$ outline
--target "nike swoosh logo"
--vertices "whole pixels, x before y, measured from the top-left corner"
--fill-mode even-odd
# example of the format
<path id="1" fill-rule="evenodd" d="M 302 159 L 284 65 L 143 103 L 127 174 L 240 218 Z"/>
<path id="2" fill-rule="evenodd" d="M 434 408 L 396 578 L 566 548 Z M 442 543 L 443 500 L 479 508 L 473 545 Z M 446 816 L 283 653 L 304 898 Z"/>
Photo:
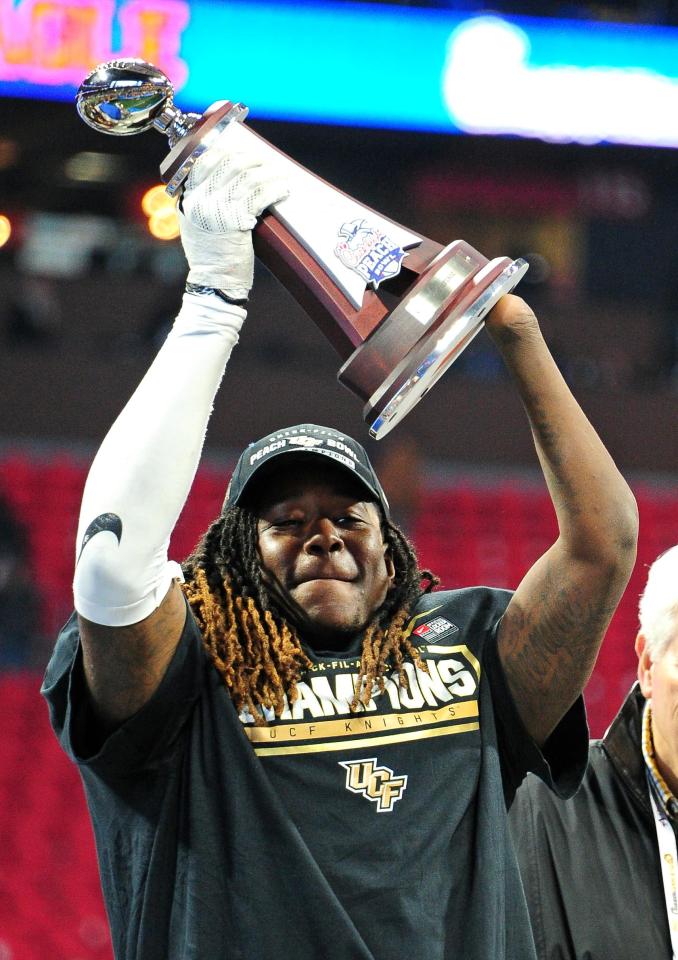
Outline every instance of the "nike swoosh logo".
<path id="1" fill-rule="evenodd" d="M 112 532 L 116 537 L 119 544 L 121 540 L 122 530 L 122 523 L 121 519 L 117 514 L 111 513 L 103 513 L 96 517 L 88 526 L 83 537 L 82 542 L 78 556 L 78 562 L 87 543 L 95 536 L 99 533 L 105 531 Z"/>

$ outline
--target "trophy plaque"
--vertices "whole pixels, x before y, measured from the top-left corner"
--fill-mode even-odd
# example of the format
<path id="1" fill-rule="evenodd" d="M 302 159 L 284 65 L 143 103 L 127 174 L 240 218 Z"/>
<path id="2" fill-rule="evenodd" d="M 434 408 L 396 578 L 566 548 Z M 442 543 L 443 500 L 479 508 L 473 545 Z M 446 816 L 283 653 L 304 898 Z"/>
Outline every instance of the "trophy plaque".
<path id="1" fill-rule="evenodd" d="M 253 232 L 255 253 L 291 293 L 335 348 L 343 361 L 337 379 L 362 400 L 364 418 L 374 439 L 382 439 L 418 402 L 481 329 L 487 313 L 502 295 L 512 290 L 527 270 L 527 262 L 503 257 L 489 260 L 462 239 L 444 246 L 385 217 L 336 188 L 291 159 L 242 123 L 249 111 L 243 104 L 218 100 L 201 115 L 181 112 L 173 103 L 173 86 L 163 73 L 142 59 L 126 58 L 101 64 L 82 82 L 77 95 L 77 111 L 88 125 L 106 134 L 130 135 L 154 128 L 167 135 L 171 150 L 159 168 L 169 196 L 178 195 L 194 163 L 230 123 L 229 135 L 235 148 L 260 159 L 273 159 L 290 188 L 290 195 L 264 212 Z"/>

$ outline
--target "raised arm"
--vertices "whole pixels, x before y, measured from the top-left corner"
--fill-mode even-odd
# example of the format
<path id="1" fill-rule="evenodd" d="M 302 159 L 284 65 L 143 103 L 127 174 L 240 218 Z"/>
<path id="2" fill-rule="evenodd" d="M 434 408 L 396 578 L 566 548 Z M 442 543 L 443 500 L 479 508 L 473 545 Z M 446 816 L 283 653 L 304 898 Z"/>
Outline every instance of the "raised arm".
<path id="1" fill-rule="evenodd" d="M 188 182 L 180 216 L 182 241 L 191 269 L 182 308 L 167 339 L 144 378 L 111 429 L 94 459 L 85 487 L 76 544 L 75 605 L 79 618 L 85 677 L 95 714 L 105 729 L 117 725 L 141 708 L 159 685 L 182 633 L 186 607 L 177 581 L 181 579 L 180 566 L 167 560 L 169 539 L 195 476 L 214 398 L 245 316 L 245 305 L 253 275 L 252 228 L 263 209 L 287 193 L 274 172 L 228 151 L 228 130 L 198 162 Z"/>
<path id="2" fill-rule="evenodd" d="M 518 587 L 501 622 L 498 640 L 500 657 L 518 709 L 530 735 L 542 745 L 583 688 L 590 675 L 604 634 L 628 581 L 635 561 L 638 521 L 634 496 L 564 381 L 546 345 L 533 312 L 523 300 L 509 294 L 500 300 L 487 318 L 487 330 L 500 351 L 527 412 L 537 452 L 560 527 L 558 539 L 530 569 Z"/>

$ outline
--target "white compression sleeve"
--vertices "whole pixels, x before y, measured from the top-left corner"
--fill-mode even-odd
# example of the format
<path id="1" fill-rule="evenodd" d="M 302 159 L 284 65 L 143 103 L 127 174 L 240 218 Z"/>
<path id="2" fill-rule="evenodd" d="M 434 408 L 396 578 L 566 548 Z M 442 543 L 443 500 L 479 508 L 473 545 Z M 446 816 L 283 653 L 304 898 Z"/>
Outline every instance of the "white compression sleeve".
<path id="1" fill-rule="evenodd" d="M 196 473 L 214 398 L 244 319 L 246 310 L 215 297 L 187 293 L 172 329 L 146 375 L 105 438 L 92 464 L 84 491 L 77 537 L 74 594 L 76 610 L 91 622 L 117 627 L 139 622 L 159 606 L 173 578 L 182 577 L 179 565 L 168 560 L 168 542 Z"/>

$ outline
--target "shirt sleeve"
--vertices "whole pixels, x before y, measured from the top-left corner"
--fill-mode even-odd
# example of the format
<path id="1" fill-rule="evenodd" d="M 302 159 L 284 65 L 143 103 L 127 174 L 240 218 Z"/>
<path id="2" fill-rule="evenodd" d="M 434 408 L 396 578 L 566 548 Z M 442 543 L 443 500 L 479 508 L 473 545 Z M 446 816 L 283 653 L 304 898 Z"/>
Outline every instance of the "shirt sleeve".
<path id="1" fill-rule="evenodd" d="M 486 646 L 483 662 L 484 670 L 490 687 L 505 796 L 507 807 L 512 803 L 515 793 L 528 772 L 534 773 L 559 797 L 568 798 L 576 792 L 583 778 L 587 765 L 589 733 L 583 697 L 579 697 L 562 718 L 541 749 L 528 733 L 523 724 L 510 691 L 499 656 L 496 639 L 498 628 L 497 623 Z"/>
<path id="2" fill-rule="evenodd" d="M 59 635 L 53 654 L 47 668 L 41 690 L 48 704 L 52 727 L 64 751 L 77 765 L 126 773 L 159 765 L 175 743 L 202 690 L 208 662 L 197 625 L 189 608 L 184 629 L 175 653 L 157 690 L 142 708 L 96 745 L 94 752 L 90 749 L 86 729 L 90 717 L 88 708 L 77 617 L 74 613 Z"/>

